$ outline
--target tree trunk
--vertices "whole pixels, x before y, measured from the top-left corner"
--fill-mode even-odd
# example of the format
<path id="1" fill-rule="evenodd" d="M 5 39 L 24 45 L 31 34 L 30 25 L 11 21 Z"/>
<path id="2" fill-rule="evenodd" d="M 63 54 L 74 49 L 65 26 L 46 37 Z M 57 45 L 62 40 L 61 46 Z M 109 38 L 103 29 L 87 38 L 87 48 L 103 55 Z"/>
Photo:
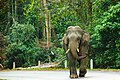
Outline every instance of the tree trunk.
<path id="1" fill-rule="evenodd" d="M 12 0 L 12 16 L 13 22 L 15 22 L 14 17 L 14 0 Z"/>
<path id="2" fill-rule="evenodd" d="M 47 46 L 49 49 L 50 45 L 50 37 L 51 39 L 50 34 L 49 31 L 50 33 L 50 28 L 49 23 L 50 25 L 49 20 L 49 11 L 46 4 L 46 0 L 43 0 L 43 2 L 45 10 L 45 16 L 46 28 L 47 41 Z"/>
<path id="3" fill-rule="evenodd" d="M 57 41 L 57 36 L 54 28 L 52 28 L 51 31 L 52 36 L 54 40 L 55 45 L 58 46 L 59 46 L 58 39 Z"/>
<path id="4" fill-rule="evenodd" d="M 17 0 L 15 0 L 15 21 L 18 21 L 17 14 Z"/>
<path id="5" fill-rule="evenodd" d="M 9 26 L 10 28 L 10 12 L 11 14 L 10 9 L 11 11 L 10 6 L 10 0 L 8 0 L 8 11 L 7 15 L 8 19 L 7 17 L 8 20 L 7 25 L 5 31 L 6 34 L 8 31 Z"/>
<path id="6" fill-rule="evenodd" d="M 48 22 L 49 23 L 48 26 L 49 24 L 48 32 L 49 30 L 48 35 L 48 49 L 51 45 L 51 30 L 50 17 L 50 10 L 48 14 L 49 15 Z"/>
<path id="7" fill-rule="evenodd" d="M 88 4 L 88 8 L 89 18 L 89 23 L 91 24 L 88 24 L 92 26 L 92 2 L 89 0 Z"/>

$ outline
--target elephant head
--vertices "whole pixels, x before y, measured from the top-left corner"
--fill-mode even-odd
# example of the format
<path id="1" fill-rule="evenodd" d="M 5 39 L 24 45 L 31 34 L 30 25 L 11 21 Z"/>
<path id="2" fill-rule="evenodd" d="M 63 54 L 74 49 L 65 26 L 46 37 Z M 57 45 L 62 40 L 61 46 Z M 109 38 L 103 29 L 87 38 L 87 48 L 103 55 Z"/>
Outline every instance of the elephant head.
<path id="1" fill-rule="evenodd" d="M 78 26 L 69 26 L 67 29 L 66 33 L 64 35 L 63 40 L 62 38 L 63 43 L 63 47 L 66 52 L 67 53 L 71 52 L 74 58 L 78 59 L 78 60 L 82 59 L 86 57 L 86 54 L 85 56 L 81 56 L 80 52 L 81 54 L 80 50 L 81 46 L 85 46 L 83 44 L 86 42 L 88 42 L 90 36 L 88 36 L 90 35 L 86 33 Z"/>

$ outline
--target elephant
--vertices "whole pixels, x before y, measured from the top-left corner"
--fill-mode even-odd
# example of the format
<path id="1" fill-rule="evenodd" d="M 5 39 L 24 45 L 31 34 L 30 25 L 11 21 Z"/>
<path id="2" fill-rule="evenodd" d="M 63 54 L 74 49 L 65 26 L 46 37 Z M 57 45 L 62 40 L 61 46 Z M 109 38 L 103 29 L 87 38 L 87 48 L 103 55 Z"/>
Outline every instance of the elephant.
<path id="1" fill-rule="evenodd" d="M 88 54 L 88 50 L 89 48 L 88 44 L 90 36 L 90 35 L 83 30 L 78 26 L 69 26 L 66 31 L 66 32 L 63 37 L 62 39 L 63 47 L 64 50 L 66 54 L 68 62 L 69 62 L 70 76 L 68 77 L 72 78 L 85 77 L 86 72 L 87 74 L 86 66 L 86 62 Z M 79 76 L 77 75 L 76 64 L 77 60 L 79 63 L 80 67 L 79 72 Z"/>

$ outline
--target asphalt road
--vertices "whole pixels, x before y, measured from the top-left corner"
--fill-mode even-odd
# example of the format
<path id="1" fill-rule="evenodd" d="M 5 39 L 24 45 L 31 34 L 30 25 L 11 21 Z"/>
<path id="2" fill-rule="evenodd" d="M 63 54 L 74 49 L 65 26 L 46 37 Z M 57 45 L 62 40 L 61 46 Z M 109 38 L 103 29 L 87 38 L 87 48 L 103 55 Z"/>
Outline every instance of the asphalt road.
<path id="1" fill-rule="evenodd" d="M 2 79 L 11 80 L 70 80 L 69 75 L 69 71 L 0 71 L 0 80 Z M 87 71 L 89 72 L 85 75 L 87 76 L 83 78 L 73 79 L 71 80 L 120 80 L 120 72 L 116 72 L 104 71 Z"/>

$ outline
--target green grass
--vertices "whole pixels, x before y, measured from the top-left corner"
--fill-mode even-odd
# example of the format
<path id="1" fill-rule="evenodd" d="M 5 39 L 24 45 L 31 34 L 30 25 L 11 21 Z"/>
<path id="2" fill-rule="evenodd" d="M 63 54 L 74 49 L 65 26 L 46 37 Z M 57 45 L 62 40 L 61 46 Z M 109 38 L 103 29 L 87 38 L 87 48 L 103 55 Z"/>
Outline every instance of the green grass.
<path id="1" fill-rule="evenodd" d="M 120 69 L 91 69 L 93 70 L 89 69 L 87 70 L 94 71 L 109 71 L 116 72 L 120 72 Z"/>
<path id="2" fill-rule="evenodd" d="M 30 70 L 33 71 L 31 70 L 36 71 L 51 71 L 64 70 L 68 70 L 68 68 L 60 68 L 55 67 L 51 68 L 29 68 L 17 69 L 11 69 L 14 70 Z"/>
<path id="3" fill-rule="evenodd" d="M 69 70 L 66 68 L 31 68 L 29 69 L 25 69 L 28 70 L 32 70 L 45 71 L 50 71 L 63 70 Z"/>
<path id="4" fill-rule="evenodd" d="M 11 69 L 14 70 L 22 70 L 35 71 L 56 71 L 60 70 L 58 71 L 65 70 L 70 70 L 68 68 L 64 68 L 55 67 L 51 68 L 27 68 L 15 69 Z M 86 69 L 89 71 L 109 71 L 116 72 L 120 72 L 120 69 Z M 5 71 L 10 71 L 10 69 L 4 69 L 6 70 L 2 70 Z"/>
<path id="5" fill-rule="evenodd" d="M 58 71 L 65 70 L 70 70 L 67 68 L 30 68 L 28 69 L 22 69 L 25 70 L 29 70 L 33 71 L 31 70 L 36 71 L 56 71 L 60 70 Z M 88 69 L 86 70 L 93 71 L 109 71 L 116 72 L 120 72 L 120 69 L 94 69 L 90 70 L 92 69 Z M 78 70 L 79 70 L 79 69 L 78 68 Z"/>

